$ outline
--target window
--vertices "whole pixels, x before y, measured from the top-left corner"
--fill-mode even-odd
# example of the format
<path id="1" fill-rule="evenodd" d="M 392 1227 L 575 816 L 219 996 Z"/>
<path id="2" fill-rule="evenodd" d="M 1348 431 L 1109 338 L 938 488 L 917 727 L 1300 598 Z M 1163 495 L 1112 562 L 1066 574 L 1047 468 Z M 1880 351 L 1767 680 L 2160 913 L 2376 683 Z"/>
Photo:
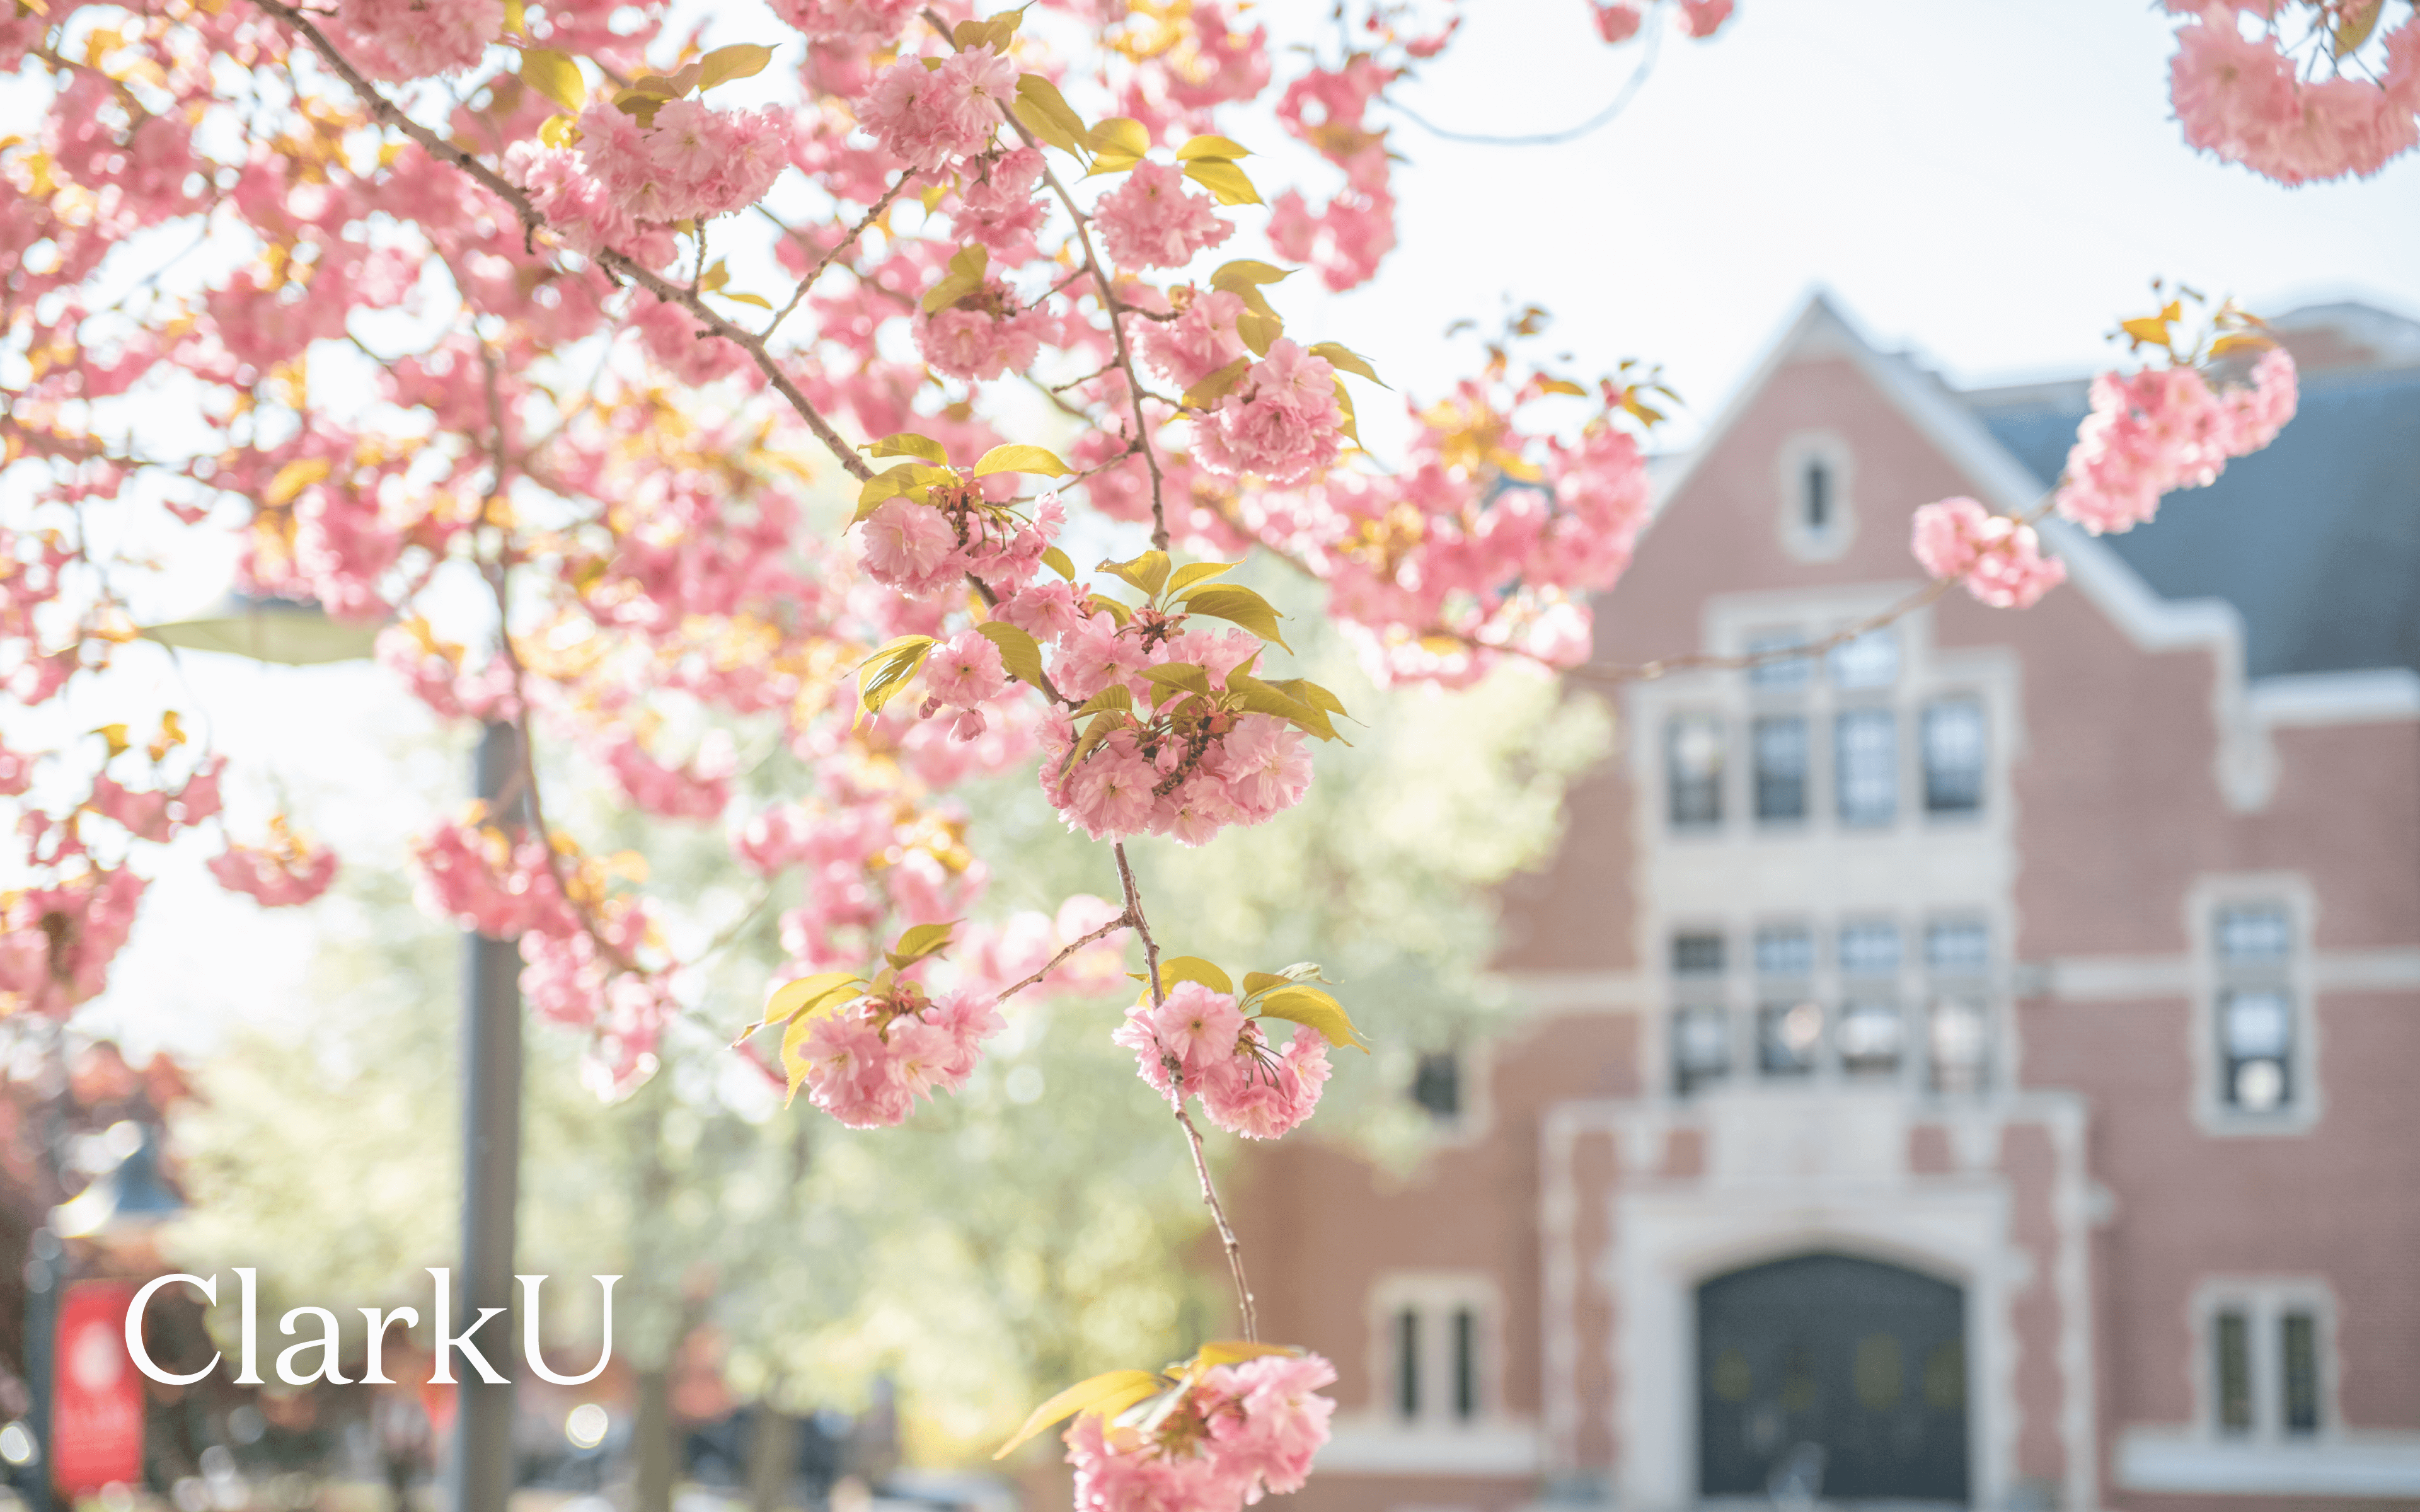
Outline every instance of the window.
<path id="1" fill-rule="evenodd" d="M 1846 825 L 1869 826 L 1889 825 L 1895 817 L 1897 792 L 1896 715 L 1886 709 L 1859 709 L 1839 714 L 1836 721 L 1838 803 L 1840 821 Z"/>
<path id="2" fill-rule="evenodd" d="M 1940 998 L 1931 1008 L 1929 1033 L 1933 1088 L 1939 1092 L 1955 1095 L 1980 1091 L 1985 1079 L 1988 1041 L 1986 1011 L 1981 1003 L 1962 998 Z"/>
<path id="3" fill-rule="evenodd" d="M 1980 705 L 1971 700 L 1960 699 L 1930 703 L 1922 712 L 1921 741 L 1926 811 L 1932 814 L 1965 814 L 1978 811 L 1982 805 L 1985 761 L 1984 725 Z"/>
<path id="4" fill-rule="evenodd" d="M 1821 1005 L 1811 1001 L 1769 1003 L 1760 1008 L 1758 1025 L 1758 1068 L 1768 1076 L 1797 1076 L 1811 1073 L 1817 1067 L 1824 1017 Z"/>
<path id="5" fill-rule="evenodd" d="M 1926 930 L 1926 964 L 1932 972 L 1946 976 L 1983 976 L 1989 967 L 1988 927 L 1978 922 L 1954 920 L 1932 922 Z"/>
<path id="6" fill-rule="evenodd" d="M 1677 1089 L 1684 1094 L 1727 1076 L 1730 1064 L 1730 1034 L 1727 1012 L 1720 1006 L 1695 1006 L 1678 1010 L 1673 1020 L 1674 1073 Z"/>
<path id="7" fill-rule="evenodd" d="M 1807 817 L 1809 754 L 1807 719 L 1801 716 L 1760 717 L 1754 721 L 1752 733 L 1755 814 L 1760 822 L 1798 821 Z"/>
<path id="8" fill-rule="evenodd" d="M 2209 1428 L 2219 1438 L 2273 1440 L 2315 1437 L 2328 1427 L 2328 1395 L 2325 1356 L 2330 1334 L 2328 1304 L 2323 1289 L 2305 1282 L 2222 1283 L 2204 1298 Z"/>
<path id="9" fill-rule="evenodd" d="M 1885 627 L 1867 632 L 1833 647 L 1826 657 L 1829 676 L 1835 687 L 1844 689 L 1888 687 L 1897 682 L 1900 665 L 1900 644 L 1893 630 Z"/>
<path id="10" fill-rule="evenodd" d="M 1836 1043 L 1843 1071 L 1864 1075 L 1895 1072 L 1900 1060 L 1901 1024 L 1899 1007 L 1887 1001 L 1851 1001 L 1843 1007 L 1836 1035 Z"/>
<path id="11" fill-rule="evenodd" d="M 1845 977 L 1895 978 L 1900 965 L 1900 935 L 1897 925 L 1885 922 L 1863 922 L 1845 925 L 1838 933 L 1839 968 Z"/>
<path id="12" fill-rule="evenodd" d="M 1809 683 L 1812 667 L 1812 657 L 1802 655 L 1756 663 L 1748 669 L 1748 679 L 1752 687 L 1761 690 L 1803 688 Z M 1751 656 L 1767 656 L 1805 645 L 1805 638 L 1795 630 L 1765 634 L 1751 638 L 1746 648 Z"/>
<path id="13" fill-rule="evenodd" d="M 1757 933 L 1755 945 L 1756 969 L 1761 976 L 1802 980 L 1812 975 L 1814 964 L 1814 946 L 1812 933 L 1803 928 L 1783 927 L 1761 930 Z"/>
<path id="14" fill-rule="evenodd" d="M 1480 1273 L 1400 1273 L 1380 1277 L 1370 1297 L 1378 1410 L 1406 1429 L 1422 1432 L 1475 1427 L 1488 1417 L 1495 1390 L 1493 1319 L 1500 1314 L 1495 1283 Z"/>
<path id="15" fill-rule="evenodd" d="M 2212 931 L 2218 961 L 2216 1024 L 2220 1101 L 2226 1108 L 2247 1114 L 2273 1114 L 2288 1108 L 2293 1100 L 2296 1044 L 2294 1000 L 2288 977 L 2293 926 L 2284 906 L 2265 904 L 2230 904 L 2218 909 Z"/>
<path id="16" fill-rule="evenodd" d="M 1683 933 L 1675 935 L 1672 942 L 1672 970 L 1676 976 L 1686 977 L 1719 976 L 1725 971 L 1725 938 L 1721 933 Z"/>
<path id="17" fill-rule="evenodd" d="M 1460 1116 L 1462 1106 L 1459 1057 L 1452 1051 L 1423 1053 L 1418 1057 L 1411 1090 L 1411 1098 L 1439 1121 L 1449 1121 Z"/>
<path id="18" fill-rule="evenodd" d="M 1801 517 L 1805 530 L 1809 536 L 1820 537 L 1829 532 L 1835 522 L 1834 479 L 1827 464 L 1820 459 L 1809 459 L 1804 467 L 1801 486 Z"/>
<path id="19" fill-rule="evenodd" d="M 1670 823 L 1678 829 L 1718 826 L 1723 817 L 1722 793 L 1724 765 L 1723 733 L 1721 721 L 1707 717 L 1683 717 L 1672 720 L 1667 731 Z"/>

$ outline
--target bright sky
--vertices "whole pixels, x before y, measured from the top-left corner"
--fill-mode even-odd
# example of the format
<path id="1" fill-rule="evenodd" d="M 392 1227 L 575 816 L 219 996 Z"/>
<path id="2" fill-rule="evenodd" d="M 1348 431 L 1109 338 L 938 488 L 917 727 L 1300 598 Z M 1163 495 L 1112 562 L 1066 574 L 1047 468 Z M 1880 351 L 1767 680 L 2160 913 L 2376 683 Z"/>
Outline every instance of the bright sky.
<path id="1" fill-rule="evenodd" d="M 1962 383 L 2082 373 L 2105 357 L 2102 333 L 2142 304 L 2152 274 L 2181 278 L 2273 314 L 2308 301 L 2355 297 L 2420 317 L 2420 155 L 2367 182 L 2289 191 L 2185 151 L 2164 100 L 2171 21 L 2151 7 L 2085 0 L 1869 0 L 1853 7 L 1802 0 L 1747 0 L 1714 43 L 1668 39 L 1656 72 L 1620 120 L 1565 147 L 1505 148 L 1450 145 L 1404 121 L 1396 134 L 1404 243 L 1371 287 L 1331 298 L 1294 279 L 1281 297 L 1291 326 L 1360 349 L 1397 388 L 1428 396 L 1472 363 L 1471 346 L 1438 340 L 1456 316 L 1492 325 L 1507 301 L 1541 302 L 1559 317 L 1545 347 L 1589 376 L 1629 355 L 1661 361 L 1696 416 L 1711 415 L 1813 286 L 1825 285 L 1878 343 L 1912 347 Z M 404 693 L 365 667 L 287 672 L 194 656 L 187 671 L 225 748 L 283 776 L 300 814 L 363 865 L 397 866 L 400 838 L 459 781 Z M 201 1048 L 229 1021 L 303 1015 L 309 917 L 266 918 L 199 874 L 200 847 L 169 856 L 144 920 L 90 1021 L 140 1043 Z M 1463 37 L 1405 100 L 1439 126 L 1497 134 L 1551 131 L 1584 121 L 1613 97 L 1639 53 L 1599 43 L 1579 0 L 1472 0 Z M 779 36 L 755 6 L 699 5 L 717 42 Z M 1286 40 L 1315 36 L 1325 0 L 1268 0 L 1258 11 Z M 1365 432 L 1380 447 L 1392 427 L 1365 402 Z M 255 787 L 248 801 L 256 824 L 269 795 Z M 0 127 L 23 111 L 0 100 Z"/>

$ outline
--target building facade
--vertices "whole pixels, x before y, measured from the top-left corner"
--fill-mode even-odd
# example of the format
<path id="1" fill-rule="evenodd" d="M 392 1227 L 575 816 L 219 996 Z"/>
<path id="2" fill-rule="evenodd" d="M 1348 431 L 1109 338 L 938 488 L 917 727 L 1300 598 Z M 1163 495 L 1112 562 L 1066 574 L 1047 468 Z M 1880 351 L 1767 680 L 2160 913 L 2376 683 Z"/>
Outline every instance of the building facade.
<path id="1" fill-rule="evenodd" d="M 1264 1327 L 1338 1361 L 1338 1429 L 1304 1502 L 1348 1512 L 1605 1503 L 1643 1512 L 1738 1499 L 2158 1510 L 2420 1504 L 2420 327 L 2351 305 L 2281 321 L 2304 368 L 2303 411 L 2274 444 L 2126 537 L 2046 530 L 2071 581 L 2027 612 L 1991 610 L 1956 593 L 1819 655 L 1626 685 L 1616 760 L 1572 793 L 1561 856 L 1509 900 L 1505 962 L 1526 1014 L 1509 1037 L 1423 1066 L 1437 1143 L 1409 1180 L 1387 1180 L 1335 1149 L 1290 1143 L 1254 1155 L 1238 1220 L 1255 1261 L 1291 1279 L 1263 1305 Z M 2083 382 L 1965 393 L 1869 344 L 1818 298 L 1661 487 L 1660 512 L 1621 587 L 1600 607 L 1596 655 L 1608 665 L 1694 650 L 1730 656 L 1825 641 L 1924 586 L 1906 544 L 1916 507 L 1958 493 L 2015 512 L 2045 492 L 2086 408 Z"/>

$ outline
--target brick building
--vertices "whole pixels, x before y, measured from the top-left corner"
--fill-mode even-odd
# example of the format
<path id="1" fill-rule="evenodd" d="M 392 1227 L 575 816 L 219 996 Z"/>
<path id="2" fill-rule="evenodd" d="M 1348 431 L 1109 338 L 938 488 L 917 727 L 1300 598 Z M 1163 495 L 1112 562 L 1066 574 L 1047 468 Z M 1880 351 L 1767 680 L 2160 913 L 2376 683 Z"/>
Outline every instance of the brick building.
<path id="1" fill-rule="evenodd" d="M 1561 857 L 1510 902 L 1507 969 L 1526 1011 L 1514 1033 L 1422 1064 L 1436 1146 L 1408 1180 L 1388 1180 L 1333 1149 L 1290 1142 L 1253 1157 L 1239 1219 L 1255 1262 L 1293 1278 L 1265 1304 L 1264 1325 L 1339 1362 L 1339 1430 L 1304 1501 L 1314 1509 L 1474 1509 L 1603 1501 L 1642 1512 L 1731 1498 L 2159 1509 L 2420 1504 L 2420 326 L 2349 304 L 2282 320 L 2304 368 L 2303 411 L 2276 442 L 2123 537 L 2048 530 L 2071 580 L 2029 612 L 1993 611 L 1957 594 L 1823 656 L 1630 685 L 1621 695 L 1618 759 L 1573 794 Z M 1966 393 L 1869 344 L 1818 298 L 1663 486 L 1632 574 L 1599 610 L 1598 656 L 1614 663 L 1690 649 L 1731 654 L 1820 639 L 1921 586 L 1906 543 L 1914 508 L 1952 493 L 2022 509 L 2056 475 L 2086 404 L 2084 382 Z"/>

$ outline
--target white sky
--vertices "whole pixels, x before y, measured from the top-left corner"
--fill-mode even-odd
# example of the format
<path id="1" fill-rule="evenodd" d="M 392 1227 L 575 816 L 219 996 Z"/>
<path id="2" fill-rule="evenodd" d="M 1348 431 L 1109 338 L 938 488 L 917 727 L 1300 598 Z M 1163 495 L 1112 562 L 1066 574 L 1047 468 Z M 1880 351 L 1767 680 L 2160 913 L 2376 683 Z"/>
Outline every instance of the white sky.
<path id="1" fill-rule="evenodd" d="M 1827 285 L 1873 339 L 1916 349 L 1960 382 L 2081 374 L 2105 358 L 2102 332 L 2141 304 L 2153 273 L 2235 294 L 2266 314 L 2313 301 L 2353 297 L 2420 316 L 2420 154 L 2367 182 L 2289 191 L 2185 151 L 2164 100 L 2171 21 L 2151 7 L 2094 0 L 1744 0 L 1731 25 L 1712 44 L 1668 39 L 1658 70 L 1622 118 L 1573 145 L 1520 148 L 1453 146 L 1404 122 L 1396 133 L 1404 240 L 1373 286 L 1333 298 L 1293 279 L 1280 300 L 1294 331 L 1361 349 L 1397 388 L 1429 397 L 1472 362 L 1472 347 L 1438 340 L 1449 319 L 1469 315 L 1491 326 L 1506 300 L 1544 303 L 1559 317 L 1544 350 L 1574 352 L 1574 372 L 1592 376 L 1626 355 L 1661 361 L 1696 416 L 1711 415 L 1812 286 Z M 460 789 L 407 696 L 366 667 L 290 673 L 193 656 L 188 671 L 227 749 L 283 777 L 304 820 L 365 865 L 397 865 L 401 836 Z M 309 916 L 268 918 L 208 883 L 185 847 L 166 859 L 144 920 L 89 1022 L 142 1043 L 201 1048 L 231 1019 L 302 1015 Z M 1602 46 L 1579 0 L 1471 0 L 1463 38 L 1405 99 L 1439 125 L 1499 134 L 1554 131 L 1584 121 L 1612 97 L 1638 53 Z M 717 42 L 775 36 L 755 6 L 703 6 Z M 1313 35 L 1326 0 L 1270 0 L 1256 11 L 1287 39 Z M 22 130 L 23 91 L 0 103 L 0 129 Z M 1365 401 L 1364 434 L 1401 433 Z M 268 792 L 239 789 L 256 825 Z"/>

